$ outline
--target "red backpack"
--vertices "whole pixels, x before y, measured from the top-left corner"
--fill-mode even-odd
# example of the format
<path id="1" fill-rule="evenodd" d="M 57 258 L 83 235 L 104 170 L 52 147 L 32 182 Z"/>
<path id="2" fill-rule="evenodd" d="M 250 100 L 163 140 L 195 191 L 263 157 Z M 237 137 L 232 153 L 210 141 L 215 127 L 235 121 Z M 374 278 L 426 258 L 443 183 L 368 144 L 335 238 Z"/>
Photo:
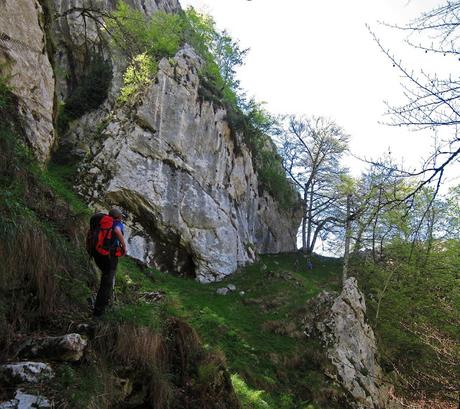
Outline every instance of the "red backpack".
<path id="1" fill-rule="evenodd" d="M 90 218 L 90 227 L 87 233 L 86 242 L 86 246 L 88 254 L 93 257 L 97 253 L 104 255 L 109 255 L 111 251 L 115 248 L 114 244 L 116 237 L 114 233 L 114 219 L 109 215 L 102 213 L 97 213 Z M 115 256 L 119 257 L 122 254 L 120 246 L 117 246 L 115 252 Z"/>

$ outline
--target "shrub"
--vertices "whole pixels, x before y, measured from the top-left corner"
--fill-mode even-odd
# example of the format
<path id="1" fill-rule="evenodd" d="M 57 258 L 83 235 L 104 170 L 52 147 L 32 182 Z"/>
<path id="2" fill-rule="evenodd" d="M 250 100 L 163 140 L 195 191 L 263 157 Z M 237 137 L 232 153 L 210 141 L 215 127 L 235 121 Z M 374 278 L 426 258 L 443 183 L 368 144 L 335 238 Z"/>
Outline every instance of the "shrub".
<path id="1" fill-rule="evenodd" d="M 147 85 L 151 83 L 153 78 L 156 73 L 158 68 L 157 63 L 146 53 L 137 55 L 133 58 L 131 63 L 128 67 L 123 77 L 123 85 L 119 99 L 120 102 L 128 102 L 139 90 L 144 89 Z"/>
<path id="2" fill-rule="evenodd" d="M 7 81 L 7 78 L 3 77 L 0 77 L 0 110 L 4 110 L 5 109 L 10 105 L 12 98 L 11 91 Z"/>
<path id="3" fill-rule="evenodd" d="M 174 14 L 170 14 L 160 11 L 156 12 L 151 18 L 146 19 L 140 11 L 132 9 L 124 1 L 118 1 L 116 10 L 106 20 L 106 25 L 114 47 L 131 58 L 139 54 L 146 53 L 153 59 L 158 60 L 164 57 L 174 56 L 184 41 L 184 20 L 182 16 Z"/>

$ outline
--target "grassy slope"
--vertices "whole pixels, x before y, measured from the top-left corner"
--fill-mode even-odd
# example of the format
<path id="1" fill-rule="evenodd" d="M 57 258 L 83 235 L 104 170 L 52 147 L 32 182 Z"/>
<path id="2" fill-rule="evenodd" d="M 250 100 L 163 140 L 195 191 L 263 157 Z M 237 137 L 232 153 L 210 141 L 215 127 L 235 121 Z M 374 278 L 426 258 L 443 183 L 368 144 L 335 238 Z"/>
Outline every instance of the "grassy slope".
<path id="1" fill-rule="evenodd" d="M 225 354 L 231 371 L 244 379 L 254 388 L 264 389 L 267 393 L 259 395 L 259 399 L 271 403 L 266 407 L 281 408 L 307 407 L 307 403 L 317 402 L 310 408 L 316 408 L 325 403 L 322 396 L 333 393 L 334 387 L 324 376 L 321 371 L 322 360 L 319 345 L 306 342 L 298 330 L 302 315 L 302 307 L 306 301 L 324 289 L 338 289 L 340 263 L 337 259 L 319 258 L 314 260 L 315 267 L 313 271 L 306 271 L 304 258 L 296 254 L 267 256 L 221 283 L 206 285 L 150 270 L 146 275 L 140 271 L 136 264 L 128 259 L 122 261 L 118 271 L 117 292 L 118 303 L 106 319 L 120 321 L 131 320 L 156 327 L 161 325 L 161 314 L 171 314 L 179 316 L 192 324 L 207 345 L 213 349 L 219 349 Z M 149 304 L 142 297 L 144 292 L 160 291 L 165 294 L 165 302 Z M 224 287 L 231 283 L 237 287 L 236 291 L 223 296 L 216 293 L 217 288 Z"/>
<path id="2" fill-rule="evenodd" d="M 173 314 L 192 324 L 210 350 L 221 350 L 234 377 L 233 381 L 245 408 L 327 408 L 340 407 L 339 403 L 332 403 L 341 392 L 323 375 L 324 360 L 320 352 L 320 346 L 297 337 L 298 325 L 305 302 L 323 289 L 338 289 L 340 264 L 338 259 L 318 258 L 314 260 L 315 268 L 307 273 L 304 260 L 299 254 L 263 256 L 260 261 L 221 283 L 206 285 L 150 270 L 142 270 L 133 260 L 123 259 L 120 264 L 117 281 L 117 304 L 103 320 L 122 324 L 131 323 L 161 331 L 167 318 Z M 42 230 L 51 242 L 59 242 L 64 253 L 75 225 L 64 219 L 80 220 L 89 216 L 88 209 L 71 191 L 72 168 L 53 165 L 45 173 L 36 167 L 28 165 L 30 158 L 25 150 L 16 148 L 17 160 L 14 166 L 20 172 L 11 185 L 13 175 L 6 175 L 2 180 L 3 189 L 0 198 L 1 217 L 4 227 L 13 220 L 25 220 L 26 224 Z M 413 356 L 407 367 L 401 366 L 402 374 L 413 376 L 413 363 L 419 372 L 426 368 L 438 368 L 437 355 L 414 335 L 400 327 L 400 318 L 413 316 L 416 305 L 418 317 L 436 326 L 448 317 L 433 301 L 436 296 L 427 291 L 415 291 L 406 285 L 400 285 L 388 292 L 382 305 L 377 333 L 385 362 L 403 356 Z M 64 365 L 56 369 L 59 375 L 58 389 L 68 400 L 68 407 L 79 407 L 105 391 L 104 376 L 108 375 L 106 369 L 87 363 L 81 366 Z M 85 273 L 59 282 L 57 286 L 64 289 L 67 297 L 80 299 L 80 307 L 71 311 L 56 304 L 57 314 L 66 321 L 87 319 L 89 312 L 83 304 L 89 291 L 88 284 L 94 280 Z M 382 285 L 383 281 L 374 270 L 370 277 L 361 276 L 363 287 Z M 143 292 L 162 291 L 165 298 L 160 302 L 148 302 L 142 298 Z M 237 291 L 224 296 L 215 294 L 217 289 L 230 283 L 236 285 Z M 431 276 L 432 283 L 425 284 L 422 288 L 438 288 L 442 283 L 441 279 Z M 374 325 L 375 302 L 369 298 L 370 320 Z M 454 334 L 459 332 L 449 319 L 444 332 Z M 453 320 L 458 319 L 458 311 L 450 309 Z M 57 219 L 51 209 L 60 209 Z"/>

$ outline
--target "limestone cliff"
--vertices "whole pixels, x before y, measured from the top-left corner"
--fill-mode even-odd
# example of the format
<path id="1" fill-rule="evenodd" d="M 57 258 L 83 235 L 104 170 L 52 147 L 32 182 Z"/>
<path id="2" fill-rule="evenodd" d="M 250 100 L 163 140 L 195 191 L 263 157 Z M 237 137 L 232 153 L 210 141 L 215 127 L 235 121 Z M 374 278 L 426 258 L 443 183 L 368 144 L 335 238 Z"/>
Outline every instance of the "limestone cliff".
<path id="1" fill-rule="evenodd" d="M 61 101 L 66 101 L 85 80 L 89 66 L 96 58 L 111 67 L 111 79 L 106 99 L 92 107 L 90 112 L 71 123 L 69 129 L 60 129 L 59 146 L 65 145 L 80 162 L 76 188 L 95 209 L 119 204 L 131 213 L 128 228 L 129 255 L 167 271 L 195 277 L 203 282 L 214 281 L 234 272 L 240 266 L 255 260 L 257 253 L 272 253 L 295 250 L 296 232 L 300 217 L 297 210 L 285 210 L 261 187 L 249 148 L 245 144 L 243 135 L 229 128 L 226 110 L 200 97 L 200 80 L 198 71 L 202 62 L 192 49 L 186 45 L 174 58 L 161 60 L 155 81 L 142 94 L 135 106 L 122 106 L 116 102 L 127 62 L 103 41 L 103 34 L 98 19 L 115 7 L 116 0 L 57 0 L 42 2 L 46 9 L 42 9 L 38 0 L 23 0 L 17 8 L 12 0 L 5 0 L 6 10 L 0 17 L 0 58 L 9 62 L 12 89 L 22 100 L 30 144 L 39 160 L 46 163 L 56 143 L 53 125 Z M 181 9 L 177 0 L 130 0 L 130 4 L 148 16 L 157 11 L 176 12 Z M 54 65 L 56 80 L 50 62 Z"/>
<path id="2" fill-rule="evenodd" d="M 242 140 L 242 135 L 233 134 L 226 121 L 226 111 L 199 97 L 199 70 L 200 60 L 190 47 L 184 47 L 173 60 L 162 59 L 156 81 L 146 89 L 140 101 L 131 110 L 124 107 L 102 109 L 85 117 L 69 136 L 73 138 L 72 145 L 86 152 L 80 171 L 79 192 L 94 205 L 120 204 L 134 215 L 130 232 L 130 255 L 148 262 L 152 261 L 161 268 L 195 276 L 203 282 L 219 279 L 235 271 L 238 266 L 255 260 L 256 253 L 272 253 L 294 250 L 298 218 L 293 211 L 283 210 L 267 193 L 259 194 L 259 184 L 249 151 Z"/>

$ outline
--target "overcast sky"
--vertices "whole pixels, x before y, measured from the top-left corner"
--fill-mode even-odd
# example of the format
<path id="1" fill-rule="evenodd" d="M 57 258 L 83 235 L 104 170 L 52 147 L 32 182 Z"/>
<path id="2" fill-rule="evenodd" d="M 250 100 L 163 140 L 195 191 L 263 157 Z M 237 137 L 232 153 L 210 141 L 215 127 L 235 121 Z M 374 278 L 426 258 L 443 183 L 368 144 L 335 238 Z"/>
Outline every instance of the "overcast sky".
<path id="1" fill-rule="evenodd" d="M 239 40 L 242 48 L 250 48 L 245 65 L 239 69 L 238 76 L 244 89 L 257 100 L 266 102 L 266 108 L 273 113 L 290 113 L 325 116 L 334 120 L 351 135 L 351 150 L 359 156 L 376 157 L 390 150 L 395 160 L 415 165 L 430 152 L 431 137 L 418 132 L 411 132 L 407 129 L 379 125 L 385 111 L 384 101 L 394 102 L 403 101 L 400 84 L 400 74 L 378 48 L 366 26 L 367 23 L 382 41 L 385 47 L 390 49 L 408 66 L 419 72 L 422 68 L 426 71 L 446 72 L 454 64 L 459 62 L 451 57 L 440 57 L 441 61 L 421 51 L 416 51 L 404 45 L 402 34 L 376 22 L 381 20 L 391 23 L 405 23 L 423 11 L 444 3 L 432 0 L 320 0 L 250 0 L 179 0 L 184 8 L 190 5 L 213 16 L 219 29 L 226 29 L 234 38 Z M 348 163 L 356 173 L 360 165 L 350 159 Z"/>

